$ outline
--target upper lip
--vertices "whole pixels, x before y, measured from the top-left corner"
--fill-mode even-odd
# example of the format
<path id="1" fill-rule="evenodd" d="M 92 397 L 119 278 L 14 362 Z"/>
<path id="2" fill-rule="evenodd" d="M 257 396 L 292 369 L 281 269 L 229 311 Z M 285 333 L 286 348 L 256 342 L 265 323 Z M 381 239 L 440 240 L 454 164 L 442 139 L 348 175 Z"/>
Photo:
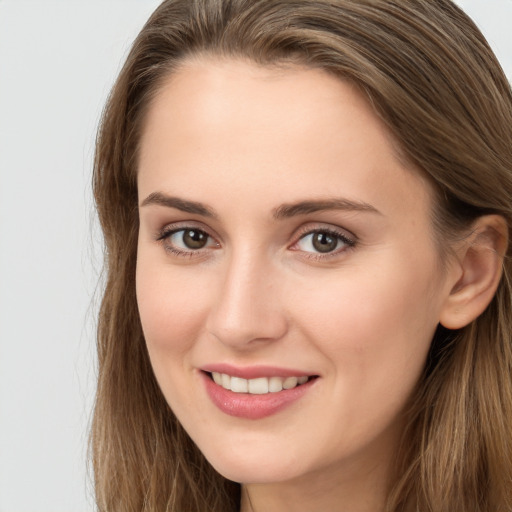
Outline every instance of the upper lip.
<path id="1" fill-rule="evenodd" d="M 210 373 L 215 372 L 230 375 L 228 376 L 237 377 L 245 379 L 253 379 L 263 377 L 290 377 L 313 376 L 314 374 L 303 370 L 266 365 L 257 365 L 242 367 L 233 365 L 226 363 L 212 363 L 200 367 L 200 370 Z"/>

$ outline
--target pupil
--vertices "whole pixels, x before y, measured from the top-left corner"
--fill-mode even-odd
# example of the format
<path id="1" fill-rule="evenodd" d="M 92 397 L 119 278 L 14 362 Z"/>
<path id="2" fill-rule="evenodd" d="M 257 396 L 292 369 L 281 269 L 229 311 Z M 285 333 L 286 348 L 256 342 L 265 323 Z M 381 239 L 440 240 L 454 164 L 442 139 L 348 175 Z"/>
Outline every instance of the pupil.
<path id="1" fill-rule="evenodd" d="M 319 252 L 325 253 L 333 251 L 336 247 L 338 242 L 336 238 L 332 236 L 327 233 L 316 233 L 313 238 L 313 245 L 315 249 Z"/>
<path id="2" fill-rule="evenodd" d="M 206 245 L 208 237 L 204 232 L 197 230 L 186 230 L 183 235 L 183 241 L 186 246 L 191 249 L 201 249 Z"/>

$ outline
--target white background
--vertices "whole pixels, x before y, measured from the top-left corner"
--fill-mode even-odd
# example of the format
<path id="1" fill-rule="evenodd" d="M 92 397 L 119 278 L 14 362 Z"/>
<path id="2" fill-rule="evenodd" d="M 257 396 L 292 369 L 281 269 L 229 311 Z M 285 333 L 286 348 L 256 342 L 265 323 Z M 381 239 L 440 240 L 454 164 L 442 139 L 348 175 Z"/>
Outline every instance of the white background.
<path id="1" fill-rule="evenodd" d="M 98 300 L 94 293 L 101 266 L 101 244 L 92 206 L 90 183 L 95 130 L 105 98 L 132 40 L 159 1 L 155 0 L 0 0 L 0 512 L 86 512 L 94 509 L 87 477 L 85 450 L 95 379 L 94 341 L 95 317 Z M 512 0 L 460 0 L 461 4 L 480 26 L 497 53 L 508 75 L 512 78 L 512 39 L 509 34 L 512 17 Z"/>

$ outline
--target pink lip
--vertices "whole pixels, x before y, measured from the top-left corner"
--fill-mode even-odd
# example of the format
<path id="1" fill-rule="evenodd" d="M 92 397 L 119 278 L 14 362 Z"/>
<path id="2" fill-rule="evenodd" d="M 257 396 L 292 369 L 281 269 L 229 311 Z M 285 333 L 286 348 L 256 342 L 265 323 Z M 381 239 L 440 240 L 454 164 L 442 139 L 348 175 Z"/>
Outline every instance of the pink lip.
<path id="1" fill-rule="evenodd" d="M 318 379 L 311 379 L 306 383 L 289 390 L 283 390 L 279 392 L 260 395 L 245 393 L 236 393 L 226 389 L 218 385 L 204 372 L 199 372 L 206 388 L 206 392 L 213 403 L 223 412 L 227 415 L 254 420 L 264 418 L 277 413 L 298 400 L 308 392 Z M 239 377 L 240 373 L 234 375 L 230 374 Z M 281 373 L 279 376 L 286 376 Z M 267 372 L 264 376 L 268 376 Z"/>
<path id="2" fill-rule="evenodd" d="M 261 365 L 257 365 L 249 367 L 237 367 L 224 363 L 219 363 L 202 366 L 200 369 L 206 372 L 213 373 L 211 372 L 223 373 L 232 376 L 247 379 L 252 379 L 262 377 L 289 377 L 312 376 L 313 374 L 304 372 L 303 370 Z"/>

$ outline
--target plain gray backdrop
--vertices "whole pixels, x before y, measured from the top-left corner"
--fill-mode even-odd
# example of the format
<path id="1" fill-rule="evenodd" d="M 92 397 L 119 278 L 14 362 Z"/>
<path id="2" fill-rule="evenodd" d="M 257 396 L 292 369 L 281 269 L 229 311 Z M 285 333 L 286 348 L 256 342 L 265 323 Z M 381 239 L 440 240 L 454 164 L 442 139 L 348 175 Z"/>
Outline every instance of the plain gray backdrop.
<path id="1" fill-rule="evenodd" d="M 86 512 L 94 509 L 86 465 L 86 441 L 93 399 L 95 375 L 95 316 L 99 299 L 95 292 L 101 268 L 101 237 L 94 217 L 90 187 L 95 131 L 104 101 L 133 39 L 159 0 L 0 0 L 0 512 Z M 512 17 L 512 0 L 460 0 L 461 4 L 479 25 L 498 55 L 508 76 L 512 78 L 512 39 L 509 34 Z"/>

